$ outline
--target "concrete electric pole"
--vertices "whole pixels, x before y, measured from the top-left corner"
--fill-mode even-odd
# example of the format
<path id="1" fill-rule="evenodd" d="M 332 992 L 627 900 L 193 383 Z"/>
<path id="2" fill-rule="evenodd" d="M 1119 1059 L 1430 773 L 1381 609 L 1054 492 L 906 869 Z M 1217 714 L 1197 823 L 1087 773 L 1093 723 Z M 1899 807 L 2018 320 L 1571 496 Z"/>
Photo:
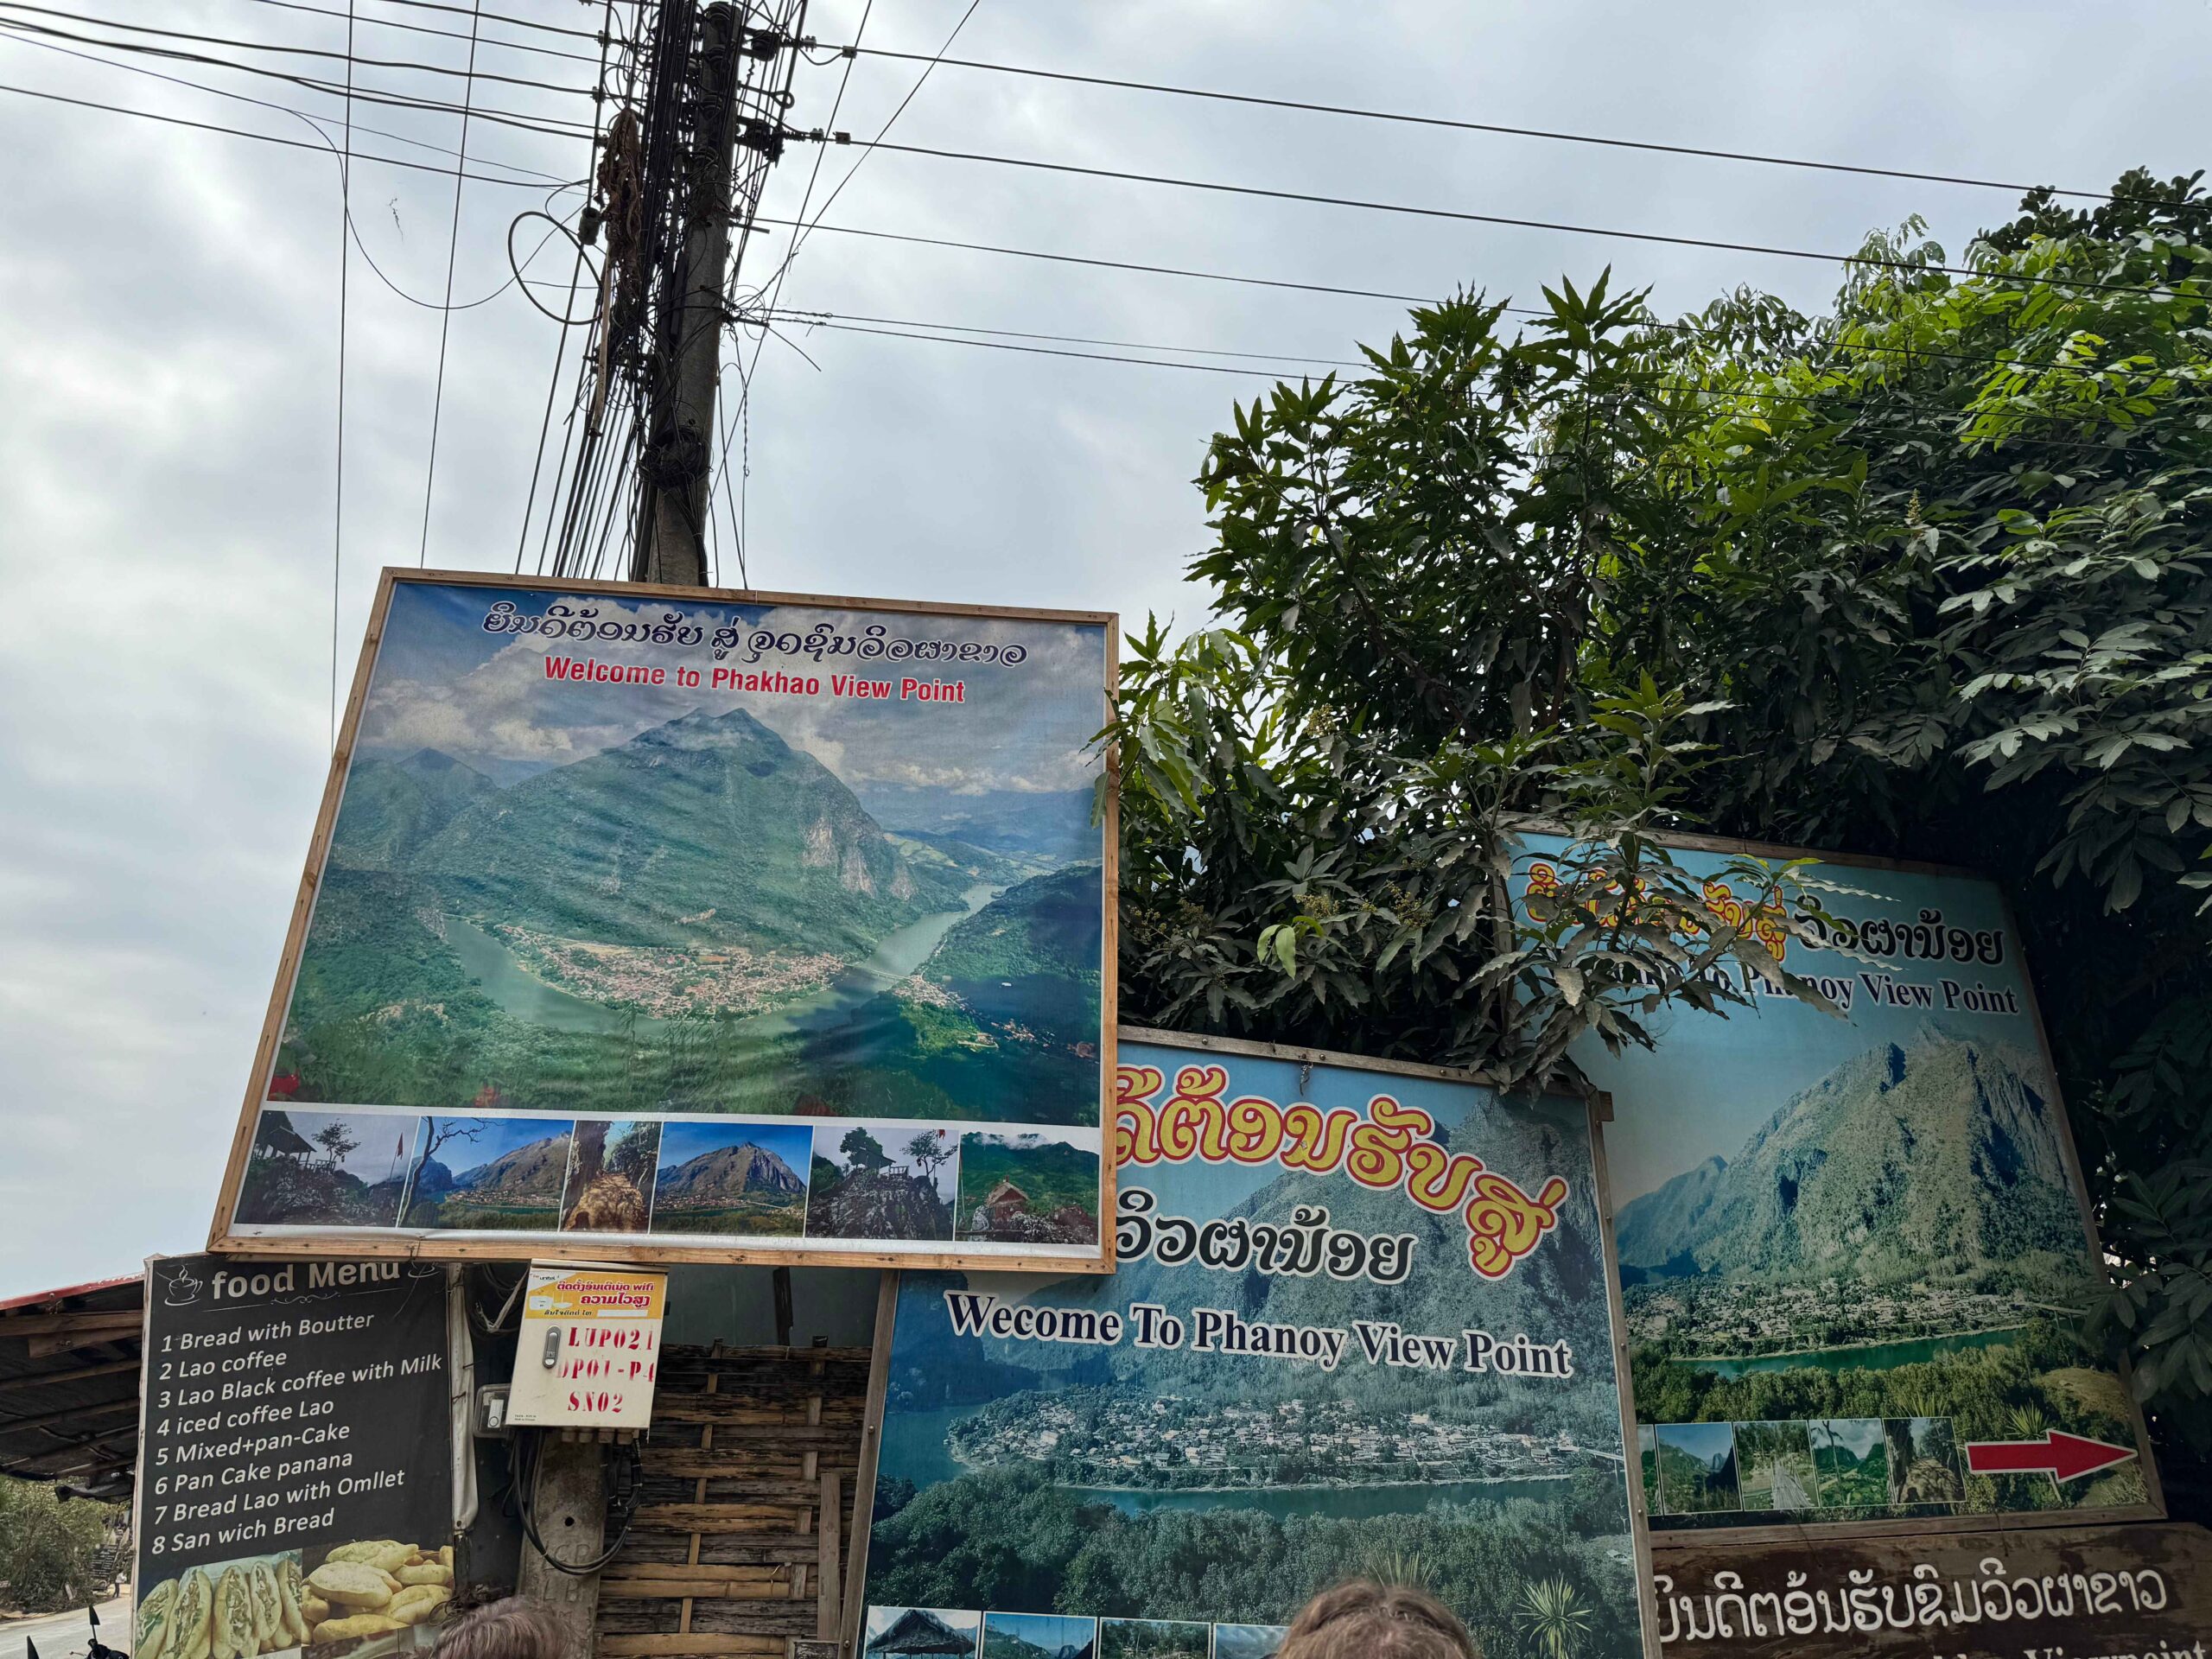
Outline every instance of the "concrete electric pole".
<path id="1" fill-rule="evenodd" d="M 630 576 L 633 581 L 699 587 L 708 582 L 705 541 L 721 334 L 727 314 L 723 291 L 729 257 L 734 156 L 744 124 L 739 109 L 739 57 L 745 48 L 732 5 L 718 3 L 702 9 L 691 83 L 697 111 L 694 147 L 683 175 L 683 228 L 676 281 L 664 290 L 656 327 L 652 397 L 639 480 L 639 518 Z"/>

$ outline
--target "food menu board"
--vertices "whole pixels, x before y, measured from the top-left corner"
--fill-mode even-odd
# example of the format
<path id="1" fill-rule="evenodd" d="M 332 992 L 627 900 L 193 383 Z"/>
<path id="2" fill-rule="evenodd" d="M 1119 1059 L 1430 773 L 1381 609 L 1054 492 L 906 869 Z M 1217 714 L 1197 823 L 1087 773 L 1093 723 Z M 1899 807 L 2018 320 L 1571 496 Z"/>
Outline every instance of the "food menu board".
<path id="1" fill-rule="evenodd" d="M 149 1262 L 139 1498 L 135 1515 L 136 1659 L 238 1659 L 311 1649 L 319 1658 L 401 1652 L 429 1644 L 454 1586 L 446 1269 L 414 1262 L 248 1262 L 200 1255 Z"/>

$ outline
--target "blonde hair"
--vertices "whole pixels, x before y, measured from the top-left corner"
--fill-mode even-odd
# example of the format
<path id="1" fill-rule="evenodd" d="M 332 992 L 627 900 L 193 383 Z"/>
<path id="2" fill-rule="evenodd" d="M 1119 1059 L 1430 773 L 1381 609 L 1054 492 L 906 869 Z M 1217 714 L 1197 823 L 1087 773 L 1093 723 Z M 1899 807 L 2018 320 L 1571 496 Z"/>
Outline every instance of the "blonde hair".
<path id="1" fill-rule="evenodd" d="M 433 1659 L 565 1659 L 569 1644 L 560 1624 L 543 1605 L 518 1597 L 511 1597 L 479 1606 L 456 1618 L 443 1630 L 434 1650 Z"/>
<path id="2" fill-rule="evenodd" d="M 1387 1586 L 1373 1579 L 1356 1579 L 1321 1592 L 1300 1610 L 1288 1629 L 1275 1659 L 1484 1659 L 1479 1645 L 1456 1616 L 1429 1595 L 1403 1585 Z"/>

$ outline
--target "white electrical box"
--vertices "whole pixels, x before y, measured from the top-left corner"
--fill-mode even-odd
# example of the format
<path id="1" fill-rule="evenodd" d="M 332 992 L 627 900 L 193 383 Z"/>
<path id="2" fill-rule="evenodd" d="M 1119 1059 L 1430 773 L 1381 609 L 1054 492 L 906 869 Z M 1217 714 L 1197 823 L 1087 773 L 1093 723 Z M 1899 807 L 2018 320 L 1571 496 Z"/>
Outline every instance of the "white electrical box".
<path id="1" fill-rule="evenodd" d="M 666 1281 L 665 1274 L 620 1267 L 533 1263 L 524 1297 L 515 1367 L 505 1421 L 511 1427 L 641 1429 L 649 1426 L 660 1349 Z"/>

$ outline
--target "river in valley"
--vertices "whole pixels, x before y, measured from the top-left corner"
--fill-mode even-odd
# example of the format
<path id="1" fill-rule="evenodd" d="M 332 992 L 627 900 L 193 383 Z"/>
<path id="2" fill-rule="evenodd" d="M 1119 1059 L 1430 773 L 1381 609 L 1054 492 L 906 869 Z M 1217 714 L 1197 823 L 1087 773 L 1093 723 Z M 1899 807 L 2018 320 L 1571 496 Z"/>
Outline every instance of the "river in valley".
<path id="1" fill-rule="evenodd" d="M 1912 1340 L 1752 1357 L 1720 1357 L 1673 1359 L 1669 1363 L 1684 1370 L 1732 1378 L 1755 1372 L 1813 1370 L 1837 1372 L 1859 1369 L 1885 1370 L 1907 1364 L 1923 1363 L 1948 1353 L 2012 1344 L 2018 1332 L 2010 1329 L 1980 1332 Z"/>

